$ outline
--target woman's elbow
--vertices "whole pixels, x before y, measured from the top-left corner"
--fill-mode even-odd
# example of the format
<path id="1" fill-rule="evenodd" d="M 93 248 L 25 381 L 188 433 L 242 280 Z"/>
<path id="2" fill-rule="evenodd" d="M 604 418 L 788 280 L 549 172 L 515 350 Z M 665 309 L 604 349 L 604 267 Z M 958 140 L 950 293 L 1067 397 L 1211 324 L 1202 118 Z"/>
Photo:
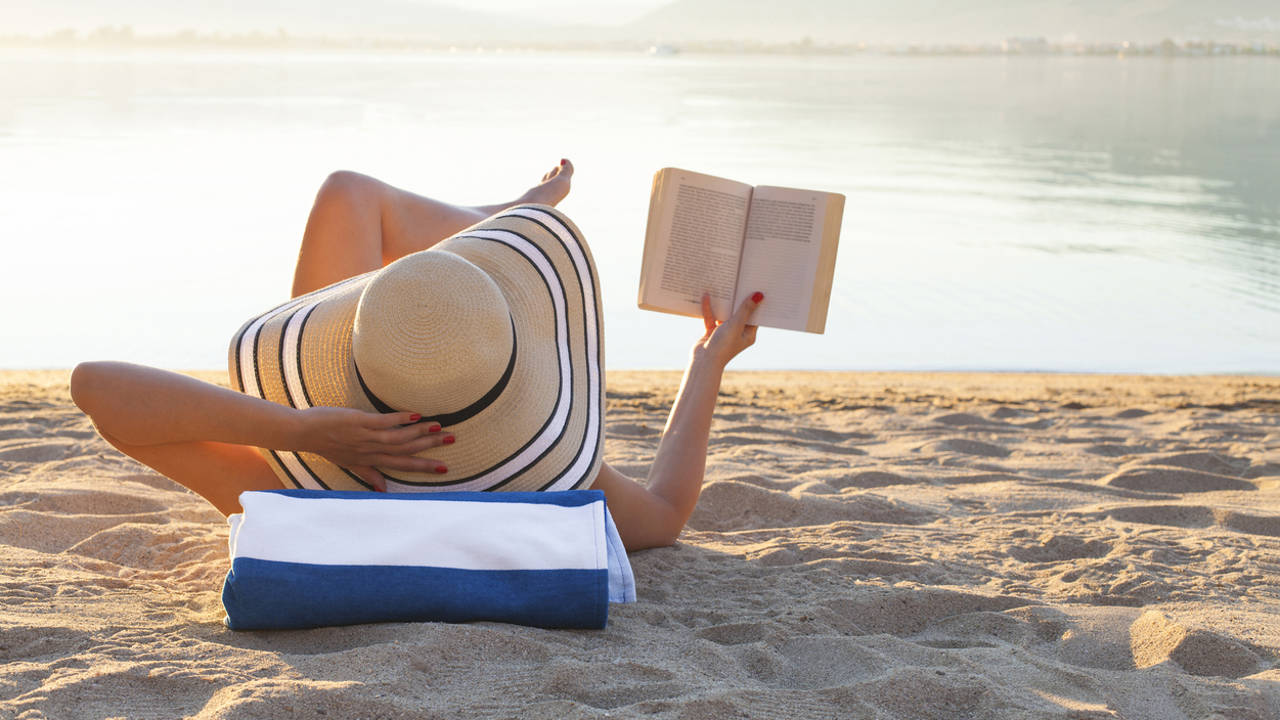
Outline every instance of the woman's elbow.
<path id="1" fill-rule="evenodd" d="M 683 523 L 673 524 L 665 527 L 657 528 L 650 547 L 667 547 L 675 545 L 683 529 Z"/>
<path id="2" fill-rule="evenodd" d="M 678 536 L 656 535 L 654 536 L 644 537 L 629 539 L 624 539 L 624 546 L 627 552 L 634 552 L 636 551 L 673 546 Z"/>
<path id="3" fill-rule="evenodd" d="M 683 529 L 684 523 L 663 518 L 648 525 L 640 532 L 630 533 L 622 533 L 624 545 L 628 551 L 633 551 L 671 546 L 675 544 Z"/>

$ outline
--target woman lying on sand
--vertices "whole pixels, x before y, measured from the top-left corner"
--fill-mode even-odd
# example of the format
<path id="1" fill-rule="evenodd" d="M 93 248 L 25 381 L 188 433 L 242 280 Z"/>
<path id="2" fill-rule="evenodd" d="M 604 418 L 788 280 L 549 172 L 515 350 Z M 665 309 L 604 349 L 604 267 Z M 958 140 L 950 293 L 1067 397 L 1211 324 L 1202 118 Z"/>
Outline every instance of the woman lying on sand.
<path id="1" fill-rule="evenodd" d="M 573 166 L 564 160 L 515 202 L 479 207 L 455 206 L 404 191 L 358 173 L 334 172 L 320 188 L 305 229 L 293 282 L 293 300 L 245 324 L 232 345 L 232 390 L 169 371 L 117 362 L 87 362 L 74 368 L 71 394 L 108 443 L 207 499 L 224 514 L 239 512 L 239 493 L 294 485 L 343 489 L 563 489 L 588 486 L 602 491 L 628 550 L 673 544 L 691 514 L 702 487 L 711 418 L 725 365 L 755 340 L 756 327 L 747 323 L 764 296 L 756 292 L 723 324 L 712 318 L 708 297 L 703 299 L 705 333 L 696 343 L 649 473 L 647 488 L 600 461 L 603 398 L 599 342 L 599 295 L 589 252 L 568 220 L 552 209 L 569 191 Z"/>

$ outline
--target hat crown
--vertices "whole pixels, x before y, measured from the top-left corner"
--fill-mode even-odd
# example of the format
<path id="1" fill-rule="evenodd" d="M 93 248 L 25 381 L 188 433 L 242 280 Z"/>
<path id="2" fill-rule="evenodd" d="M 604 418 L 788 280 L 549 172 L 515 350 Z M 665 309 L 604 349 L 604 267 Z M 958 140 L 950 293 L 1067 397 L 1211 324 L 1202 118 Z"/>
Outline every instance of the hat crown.
<path id="1" fill-rule="evenodd" d="M 507 300 L 492 278 L 473 263 L 453 253 L 433 249 L 405 256 L 384 268 L 363 288 L 353 325 L 352 348 L 356 367 L 369 392 L 396 410 L 421 413 L 426 418 L 457 412 L 480 399 L 504 377 L 513 358 L 514 330 Z"/>

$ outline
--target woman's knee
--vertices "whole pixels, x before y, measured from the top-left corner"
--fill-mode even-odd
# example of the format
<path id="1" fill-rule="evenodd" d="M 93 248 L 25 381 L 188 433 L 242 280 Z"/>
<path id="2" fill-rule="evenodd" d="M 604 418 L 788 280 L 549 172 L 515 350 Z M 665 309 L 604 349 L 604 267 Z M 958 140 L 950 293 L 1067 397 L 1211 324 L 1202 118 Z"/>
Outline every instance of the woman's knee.
<path id="1" fill-rule="evenodd" d="M 315 202 L 317 206 L 328 205 L 355 206 L 378 202 L 382 189 L 382 183 L 374 178 L 348 170 L 340 170 L 331 173 L 322 184 L 317 194 Z"/>
<path id="2" fill-rule="evenodd" d="M 96 405 L 95 400 L 98 396 L 106 364 L 102 362 L 82 362 L 73 369 L 70 379 L 70 393 L 74 403 L 87 414 L 92 415 L 93 409 Z"/>

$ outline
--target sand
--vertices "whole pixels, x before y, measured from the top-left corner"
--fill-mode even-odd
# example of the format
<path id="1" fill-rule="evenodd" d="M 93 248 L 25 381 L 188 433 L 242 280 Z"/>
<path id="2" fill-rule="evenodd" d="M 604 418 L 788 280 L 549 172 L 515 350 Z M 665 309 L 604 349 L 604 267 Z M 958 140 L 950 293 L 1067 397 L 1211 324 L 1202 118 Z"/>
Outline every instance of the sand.
<path id="1" fill-rule="evenodd" d="M 226 569 L 226 523 L 202 500 L 108 447 L 68 400 L 65 372 L 5 372 L 0 381 L 0 718 L 574 717 L 1107 718 L 1278 718 L 1280 708 L 1280 378 L 1014 375 L 739 373 L 727 378 L 713 433 L 708 478 L 691 524 L 676 547 L 632 553 L 639 602 L 615 607 L 605 631 L 552 631 L 497 624 L 393 624 L 287 632 L 234 633 L 224 628 L 218 592 Z M 645 474 L 679 376 L 672 373 L 616 373 L 609 375 L 607 459 L 626 472 Z"/>

